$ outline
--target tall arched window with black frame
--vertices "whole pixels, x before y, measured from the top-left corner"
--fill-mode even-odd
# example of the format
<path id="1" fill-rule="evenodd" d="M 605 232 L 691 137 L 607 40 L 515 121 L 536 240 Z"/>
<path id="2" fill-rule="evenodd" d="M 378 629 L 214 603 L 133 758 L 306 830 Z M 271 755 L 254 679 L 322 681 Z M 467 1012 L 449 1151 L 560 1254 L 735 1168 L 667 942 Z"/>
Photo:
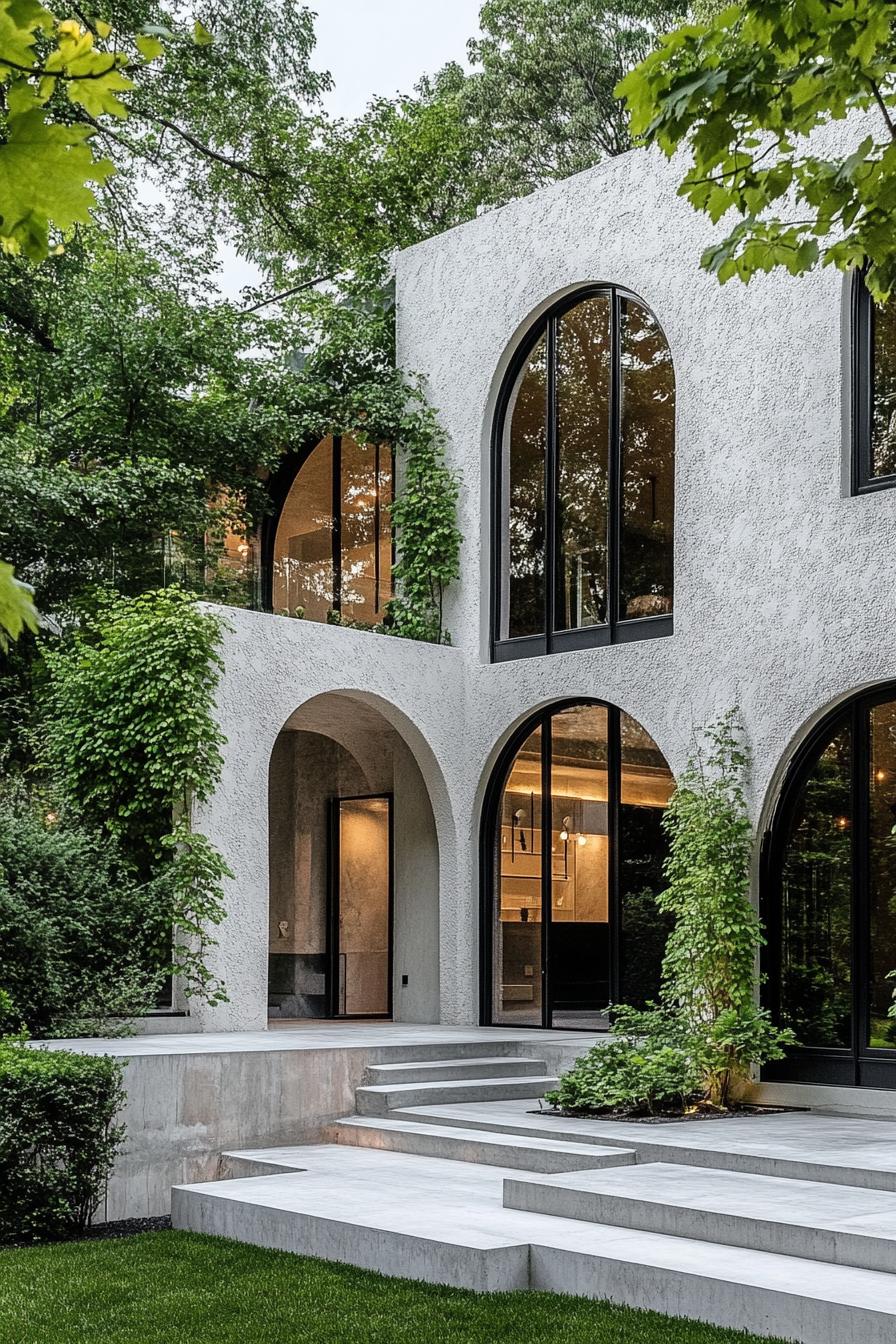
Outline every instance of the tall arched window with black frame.
<path id="1" fill-rule="evenodd" d="M 493 657 L 499 660 L 668 634 L 672 632 L 675 463 L 675 382 L 670 347 L 656 318 L 639 298 L 616 286 L 593 286 L 565 298 L 535 323 L 515 355 L 500 395 L 494 438 L 492 634 Z"/>

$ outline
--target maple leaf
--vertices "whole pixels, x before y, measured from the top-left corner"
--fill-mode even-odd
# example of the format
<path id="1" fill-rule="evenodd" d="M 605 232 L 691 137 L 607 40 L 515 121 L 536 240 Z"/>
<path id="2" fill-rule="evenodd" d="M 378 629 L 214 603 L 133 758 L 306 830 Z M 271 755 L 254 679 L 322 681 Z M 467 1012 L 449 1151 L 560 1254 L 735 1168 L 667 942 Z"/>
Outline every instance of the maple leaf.
<path id="1" fill-rule="evenodd" d="M 89 223 L 94 196 L 86 182 L 102 182 L 114 170 L 110 160 L 95 160 L 88 142 L 92 127 L 47 122 L 41 102 L 24 81 L 14 81 L 8 96 L 7 141 L 0 146 L 0 245 L 6 252 L 23 253 L 36 262 L 47 256 L 50 225 L 65 233 L 78 223 Z"/>

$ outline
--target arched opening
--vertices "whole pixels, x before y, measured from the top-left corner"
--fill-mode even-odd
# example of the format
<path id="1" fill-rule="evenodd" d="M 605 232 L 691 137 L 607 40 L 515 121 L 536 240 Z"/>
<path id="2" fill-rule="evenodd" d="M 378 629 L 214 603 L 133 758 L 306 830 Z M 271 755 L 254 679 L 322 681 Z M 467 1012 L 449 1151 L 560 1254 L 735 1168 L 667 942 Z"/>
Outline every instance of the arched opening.
<path id="1" fill-rule="evenodd" d="M 550 308 L 527 333 L 510 365 L 499 394 L 492 449 L 492 653 L 500 660 L 671 634 L 674 588 L 675 381 L 671 350 L 656 317 L 639 297 L 611 284 L 578 290 Z"/>
<path id="2" fill-rule="evenodd" d="M 439 863 L 435 822 L 424 778 L 406 740 L 375 706 L 360 697 L 336 692 L 315 697 L 290 717 L 274 744 L 269 771 L 269 1016 L 274 1019 L 363 1017 L 425 1022 L 439 1019 Z"/>
<path id="3" fill-rule="evenodd" d="M 607 1006 L 614 1001 L 640 1005 L 656 996 L 668 927 L 655 905 L 662 884 L 666 844 L 661 821 L 675 784 L 670 768 L 653 739 L 631 716 L 604 702 L 590 700 L 550 706 L 525 722 L 509 741 L 495 767 L 487 792 L 482 827 L 482 1017 L 487 1024 L 608 1030 Z"/>
<path id="4" fill-rule="evenodd" d="M 763 1077 L 846 1086 L 896 1087 L 896 1021 L 890 1018 L 896 963 L 896 686 L 861 694 L 836 708 L 815 727 L 795 754 L 783 783 L 763 851 L 763 910 L 768 932 L 766 996 L 778 1022 L 792 1028 L 799 1042 L 785 1060 L 766 1067 Z"/>
<path id="5" fill-rule="evenodd" d="M 361 444 L 349 436 L 328 435 L 305 453 L 288 457 L 269 484 L 276 513 L 265 521 L 262 537 L 262 605 L 277 614 L 323 622 L 338 617 L 370 627 L 382 620 L 392 593 L 393 550 L 390 511 L 393 489 L 392 452 L 387 444 Z"/>

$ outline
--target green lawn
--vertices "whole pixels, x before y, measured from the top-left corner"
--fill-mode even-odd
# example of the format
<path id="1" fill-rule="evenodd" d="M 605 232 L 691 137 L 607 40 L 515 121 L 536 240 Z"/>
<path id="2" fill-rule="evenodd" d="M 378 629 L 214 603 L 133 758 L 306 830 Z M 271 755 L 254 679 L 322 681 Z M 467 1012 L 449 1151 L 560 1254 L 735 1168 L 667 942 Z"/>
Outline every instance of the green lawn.
<path id="1" fill-rule="evenodd" d="M 114 1240 L 74 1243 L 0 1252 L 0 1341 L 4 1344 L 80 1344 L 81 1340 L 109 1344 L 333 1344 L 540 1344 L 746 1344 L 753 1336 L 595 1302 L 540 1293 L 481 1295 L 386 1278 L 348 1267 L 187 1233 L 163 1231 Z"/>

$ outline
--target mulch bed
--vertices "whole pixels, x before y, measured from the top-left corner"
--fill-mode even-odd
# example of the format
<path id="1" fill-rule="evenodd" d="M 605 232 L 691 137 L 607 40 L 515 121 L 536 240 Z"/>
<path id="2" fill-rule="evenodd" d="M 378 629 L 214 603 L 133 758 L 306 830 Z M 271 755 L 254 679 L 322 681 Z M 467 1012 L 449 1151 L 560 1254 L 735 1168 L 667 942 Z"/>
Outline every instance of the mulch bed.
<path id="1" fill-rule="evenodd" d="M 43 1245 L 112 1239 L 133 1236 L 144 1233 L 171 1229 L 170 1215 L 159 1217 L 129 1219 L 91 1225 L 82 1233 L 65 1238 L 57 1238 L 50 1241 L 33 1240 L 8 1242 L 0 1245 L 0 1249 L 21 1249 Z"/>
<path id="2" fill-rule="evenodd" d="M 728 1110 L 720 1110 L 709 1107 L 697 1108 L 683 1112 L 666 1112 L 655 1114 L 618 1110 L 599 1111 L 584 1109 L 542 1109 L 529 1114 L 558 1119 L 566 1118 L 587 1119 L 658 1125 L 676 1123 L 736 1119 L 782 1114 L 799 1111 L 805 1112 L 808 1108 L 752 1105 L 737 1105 Z"/>

